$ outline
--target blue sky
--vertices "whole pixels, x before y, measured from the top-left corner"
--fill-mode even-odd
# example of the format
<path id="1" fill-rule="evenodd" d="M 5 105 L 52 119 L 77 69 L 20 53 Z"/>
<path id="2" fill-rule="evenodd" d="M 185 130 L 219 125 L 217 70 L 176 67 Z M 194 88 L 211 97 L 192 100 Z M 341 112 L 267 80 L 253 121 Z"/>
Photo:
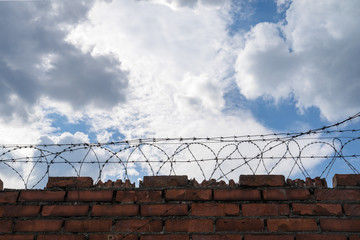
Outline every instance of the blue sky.
<path id="1" fill-rule="evenodd" d="M 80 142 L 103 142 L 152 137 L 184 137 L 223 136 L 304 131 L 340 121 L 360 111 L 360 60 L 360 30 L 358 18 L 360 14 L 360 3 L 356 0 L 337 1 L 285 0 L 176 0 L 60 1 L 0 1 L 0 98 L 0 144 L 22 144 Z M 356 128 L 360 125 L 356 120 L 346 127 Z"/>

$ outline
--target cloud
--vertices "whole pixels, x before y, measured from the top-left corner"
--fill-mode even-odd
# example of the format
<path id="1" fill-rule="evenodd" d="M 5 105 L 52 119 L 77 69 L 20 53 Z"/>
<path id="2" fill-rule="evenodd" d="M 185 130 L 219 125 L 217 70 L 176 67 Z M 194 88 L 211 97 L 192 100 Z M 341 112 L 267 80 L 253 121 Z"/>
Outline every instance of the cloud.
<path id="1" fill-rule="evenodd" d="M 225 0 L 150 0 L 149 2 L 156 4 L 163 5 L 168 7 L 176 11 L 185 8 L 196 9 L 199 5 L 204 6 L 207 8 L 214 8 L 218 9 L 226 5 L 231 1 Z M 143 0 L 146 1 L 148 0 Z"/>
<path id="2" fill-rule="evenodd" d="M 359 39 L 360 33 L 359 24 L 354 20 L 360 13 L 360 5 L 358 1 L 329 1 L 325 2 L 303 1 L 293 1 L 286 12 L 286 21 L 277 24 L 271 23 L 259 23 L 247 34 L 245 46 L 239 51 L 235 68 L 237 73 L 236 77 L 241 93 L 251 100 L 260 97 L 271 97 L 277 101 L 293 95 L 297 101 L 298 108 L 302 110 L 315 105 L 320 109 L 323 116 L 330 120 L 338 120 L 359 111 L 360 98 L 358 93 L 360 90 L 358 60 L 360 45 Z M 279 1 L 277 5 L 287 4 L 287 1 Z"/>
<path id="3" fill-rule="evenodd" d="M 127 97 L 127 103 L 114 108 L 107 121 L 101 121 L 103 115 L 89 113 L 93 119 L 92 126 L 100 131 L 100 127 L 116 128 L 127 137 L 131 138 L 149 135 L 184 135 L 205 134 L 209 124 L 208 120 L 215 118 L 221 118 L 224 105 L 223 93 L 229 82 L 227 76 L 231 70 L 228 63 L 234 59 L 227 30 L 227 21 L 223 11 L 198 4 L 192 8 L 186 7 L 179 11 L 146 1 L 114 1 L 110 3 L 97 2 L 89 13 L 88 21 L 82 23 L 73 28 L 67 37 L 68 42 L 73 44 L 79 48 L 85 53 L 95 56 L 103 56 L 109 54 L 116 56 L 124 68 L 129 71 L 129 89 Z M 197 121 L 198 127 L 185 132 L 192 123 Z M 225 134 L 220 126 L 217 128 L 217 134 Z M 139 14 L 133 15 L 134 10 Z M 103 19 L 105 13 L 108 17 Z M 111 37 L 107 34 L 111 32 Z"/>
<path id="4" fill-rule="evenodd" d="M 87 106 L 110 108 L 125 100 L 125 91 L 127 87 L 127 73 L 121 70 L 119 62 L 110 56 L 94 57 L 88 54 L 84 54 L 78 49 L 64 41 L 68 27 L 83 20 L 92 4 L 90 1 L 78 1 L 74 4 L 69 1 L 52 2 L 5 2 L 1 3 L 0 14 L 1 18 L 0 25 L 4 37 L 0 38 L 0 108 L 3 117 L 8 119 L 21 118 L 27 121 L 34 107 L 39 105 L 42 98 L 68 103 L 74 109 L 81 109 Z"/>

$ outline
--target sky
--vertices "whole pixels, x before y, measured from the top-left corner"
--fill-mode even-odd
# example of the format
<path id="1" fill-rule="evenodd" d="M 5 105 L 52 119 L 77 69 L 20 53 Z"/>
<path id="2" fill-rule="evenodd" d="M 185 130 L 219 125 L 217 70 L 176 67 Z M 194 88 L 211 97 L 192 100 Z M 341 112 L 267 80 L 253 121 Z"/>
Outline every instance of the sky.
<path id="1" fill-rule="evenodd" d="M 82 142 L 107 142 L 141 138 L 226 136 L 304 131 L 340 121 L 360 111 L 360 20 L 360 2 L 356 0 L 299 1 L 283 0 L 99 0 L 86 1 L 59 0 L 20 1 L 0 1 L 0 141 L 1 145 L 12 144 L 75 143 Z M 355 120 L 350 127 L 355 129 L 360 124 Z"/>

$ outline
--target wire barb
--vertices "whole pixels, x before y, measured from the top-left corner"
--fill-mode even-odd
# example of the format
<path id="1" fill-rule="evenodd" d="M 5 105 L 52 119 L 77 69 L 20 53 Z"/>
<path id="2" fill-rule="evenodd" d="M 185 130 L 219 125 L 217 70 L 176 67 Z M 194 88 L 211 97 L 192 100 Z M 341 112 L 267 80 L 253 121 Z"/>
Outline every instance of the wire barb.
<path id="1" fill-rule="evenodd" d="M 170 175 L 185 174 L 191 176 L 202 176 L 202 180 L 217 179 L 226 179 L 243 174 L 269 174 L 280 173 L 289 175 L 299 173 L 306 177 L 311 177 L 308 170 L 315 166 L 322 176 L 328 176 L 335 163 L 342 164 L 355 174 L 359 174 L 360 155 L 358 146 L 360 142 L 359 129 L 344 129 L 339 127 L 346 123 L 360 117 L 359 113 L 340 122 L 327 126 L 303 132 L 267 133 L 256 135 L 230 136 L 226 137 L 152 138 L 145 138 L 104 143 L 93 143 L 41 144 L 37 145 L 29 144 L 0 145 L 0 178 L 7 178 L 22 184 L 26 188 L 38 188 L 49 175 L 90 175 L 98 181 L 103 180 L 107 177 L 119 177 L 125 180 L 140 175 Z"/>

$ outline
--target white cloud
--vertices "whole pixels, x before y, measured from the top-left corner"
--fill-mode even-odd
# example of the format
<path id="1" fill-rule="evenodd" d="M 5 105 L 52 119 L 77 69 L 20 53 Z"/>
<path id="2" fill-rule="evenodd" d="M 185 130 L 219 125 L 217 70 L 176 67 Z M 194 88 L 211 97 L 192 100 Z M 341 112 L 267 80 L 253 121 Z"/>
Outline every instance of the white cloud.
<path id="1" fill-rule="evenodd" d="M 231 1 L 227 0 L 148 0 L 149 2 L 151 2 L 157 4 L 166 6 L 176 11 L 185 8 L 189 8 L 194 9 L 198 8 L 199 5 L 203 7 L 217 9 L 219 9 L 227 5 Z M 142 1 L 147 1 L 145 0 Z"/>
<path id="2" fill-rule="evenodd" d="M 264 96 L 271 96 L 276 100 L 285 99 L 292 93 L 296 99 L 298 107 L 304 109 L 313 106 L 319 107 L 323 116 L 330 120 L 338 120 L 358 112 L 360 100 L 359 95 L 360 87 L 358 61 L 360 45 L 360 30 L 358 21 L 354 20 L 360 15 L 360 5 L 358 1 L 293 1 L 286 13 L 286 22 L 277 24 L 269 23 L 259 23 L 247 35 L 245 46 L 239 52 L 235 68 L 237 72 L 236 78 L 242 93 L 248 98 L 252 99 Z M 284 2 L 280 0 L 280 5 Z"/>
<path id="3" fill-rule="evenodd" d="M 231 40 L 228 36 L 226 14 L 222 9 L 212 8 L 199 4 L 191 8 L 185 7 L 179 11 L 146 1 L 115 1 L 111 3 L 97 2 L 89 14 L 89 21 L 79 25 L 69 33 L 67 40 L 82 49 L 85 53 L 89 52 L 94 55 L 102 55 L 111 54 L 119 59 L 123 67 L 129 71 L 129 85 L 127 99 L 127 103 L 120 105 L 113 110 L 105 124 L 101 121 L 102 115 L 90 114 L 92 118 L 97 119 L 93 123 L 95 130 L 105 126 L 117 128 L 129 138 L 151 135 L 162 136 L 170 136 L 208 134 L 214 119 L 224 119 L 242 122 L 235 117 L 225 116 L 221 112 L 224 106 L 223 93 L 228 84 L 227 75 L 232 71 L 229 63 L 235 59 L 230 45 Z M 210 131 L 214 134 L 225 134 L 230 131 L 223 131 L 232 124 L 221 120 L 217 120 L 218 126 Z M 241 127 L 237 128 L 236 132 L 241 132 Z M 257 125 L 254 120 L 254 130 Z M 139 14 L 133 15 L 134 10 Z M 230 130 L 234 134 L 234 128 Z M 106 13 L 107 19 L 103 18 Z"/>

